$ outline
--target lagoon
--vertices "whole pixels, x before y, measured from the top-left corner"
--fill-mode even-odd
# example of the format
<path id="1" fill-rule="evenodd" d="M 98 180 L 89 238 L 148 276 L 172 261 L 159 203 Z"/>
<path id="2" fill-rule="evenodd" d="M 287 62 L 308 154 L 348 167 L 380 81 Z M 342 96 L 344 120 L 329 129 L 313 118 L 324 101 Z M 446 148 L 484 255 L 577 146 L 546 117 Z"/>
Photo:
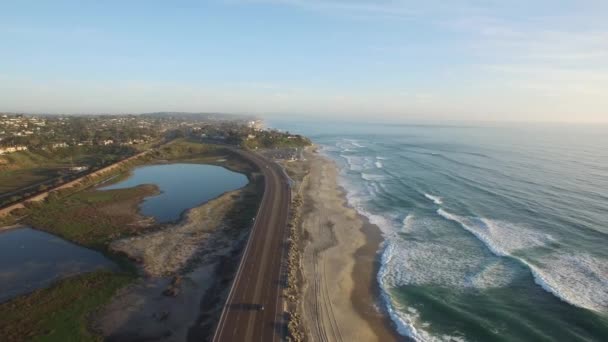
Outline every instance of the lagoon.
<path id="1" fill-rule="evenodd" d="M 130 177 L 117 183 L 99 189 L 102 190 L 123 189 L 145 184 L 152 184 L 158 186 L 160 194 L 146 198 L 140 206 L 140 211 L 142 215 L 154 217 L 158 223 L 165 223 L 178 220 L 183 212 L 188 209 L 202 204 L 227 192 L 239 189 L 248 184 L 248 178 L 243 174 L 231 171 L 223 167 L 212 165 L 178 163 L 176 164 L 168 164 L 144 166 L 135 169 Z"/>
<path id="2" fill-rule="evenodd" d="M 112 269 L 118 267 L 100 253 L 74 244 L 53 235 L 26 227 L 22 227 L 9 230 L 0 234 L 0 303 L 18 295 L 24 294 L 49 285 L 58 280 L 70 276 L 105 268 Z"/>

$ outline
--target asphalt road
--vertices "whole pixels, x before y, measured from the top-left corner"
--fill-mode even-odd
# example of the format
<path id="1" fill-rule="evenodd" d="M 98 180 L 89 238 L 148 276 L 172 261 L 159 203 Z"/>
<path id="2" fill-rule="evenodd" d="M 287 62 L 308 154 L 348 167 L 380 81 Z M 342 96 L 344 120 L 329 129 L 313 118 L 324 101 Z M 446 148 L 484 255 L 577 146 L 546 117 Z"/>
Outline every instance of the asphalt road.
<path id="1" fill-rule="evenodd" d="M 285 246 L 290 198 L 290 192 L 288 180 L 278 165 L 252 153 L 241 151 L 236 151 L 256 163 L 264 175 L 265 188 L 261 204 L 228 297 L 212 341 L 281 341 L 285 334 L 285 322 L 282 293 L 283 285 L 281 277 L 281 264 Z M 264 309 L 259 309 L 262 304 Z"/>

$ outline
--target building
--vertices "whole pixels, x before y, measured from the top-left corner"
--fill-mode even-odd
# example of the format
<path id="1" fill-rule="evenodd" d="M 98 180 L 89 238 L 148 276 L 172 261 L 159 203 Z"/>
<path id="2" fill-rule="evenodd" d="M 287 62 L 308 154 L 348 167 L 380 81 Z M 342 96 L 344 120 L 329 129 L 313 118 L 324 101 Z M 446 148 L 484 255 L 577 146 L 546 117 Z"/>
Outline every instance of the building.
<path id="1" fill-rule="evenodd" d="M 0 147 L 0 155 L 22 151 L 28 150 L 27 146 L 17 145 L 16 146 L 2 147 Z"/>
<path id="2" fill-rule="evenodd" d="M 88 170 L 89 167 L 87 166 L 74 166 L 76 167 L 72 167 L 71 166 L 70 171 L 75 172 L 80 172 Z"/>

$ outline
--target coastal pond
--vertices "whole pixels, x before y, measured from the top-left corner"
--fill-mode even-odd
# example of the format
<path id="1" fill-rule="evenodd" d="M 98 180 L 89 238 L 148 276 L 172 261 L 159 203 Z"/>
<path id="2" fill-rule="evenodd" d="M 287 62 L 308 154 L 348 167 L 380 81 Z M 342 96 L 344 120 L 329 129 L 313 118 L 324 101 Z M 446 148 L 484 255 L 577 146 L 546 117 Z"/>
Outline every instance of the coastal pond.
<path id="1" fill-rule="evenodd" d="M 224 193 L 244 187 L 248 182 L 247 177 L 243 174 L 231 171 L 223 167 L 213 165 L 178 163 L 174 164 L 167 164 L 143 166 L 135 169 L 130 177 L 117 183 L 100 188 L 102 190 L 123 189 L 145 184 L 152 184 L 158 186 L 160 194 L 145 198 L 139 209 L 142 215 L 154 217 L 158 223 L 165 223 L 178 220 L 183 212 L 188 209 L 199 205 L 219 196 Z"/>
<path id="2" fill-rule="evenodd" d="M 0 303 L 16 296 L 50 285 L 54 281 L 73 275 L 97 270 L 103 268 L 112 269 L 118 267 L 100 253 L 77 245 L 53 235 L 26 227 L 20 227 L 0 233 Z"/>
<path id="3" fill-rule="evenodd" d="M 56 236 L 24 226 L 0 232 L 0 303 L 16 296 L 49 286 L 54 282 L 63 278 L 104 268 L 117 270 L 118 266 L 99 252 L 79 246 Z M 241 188 L 249 183 L 246 176 L 219 166 L 199 164 L 186 164 L 180 163 L 143 166 L 135 169 L 127 179 L 101 188 L 99 190 L 123 189 L 145 184 L 153 184 L 159 188 L 160 194 L 145 198 L 140 207 L 141 213 L 146 216 L 153 216 L 159 224 L 178 220 L 185 210 L 202 204 L 227 192 Z"/>

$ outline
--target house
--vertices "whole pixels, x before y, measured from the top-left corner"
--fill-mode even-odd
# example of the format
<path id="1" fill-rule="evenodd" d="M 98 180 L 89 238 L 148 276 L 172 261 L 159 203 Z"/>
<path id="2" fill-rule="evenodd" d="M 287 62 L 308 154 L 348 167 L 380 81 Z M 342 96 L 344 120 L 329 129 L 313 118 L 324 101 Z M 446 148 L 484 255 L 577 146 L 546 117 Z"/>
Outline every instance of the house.
<path id="1" fill-rule="evenodd" d="M 28 150 L 27 146 L 19 145 L 15 145 L 17 146 L 0 147 L 0 155 L 11 153 L 15 152 Z"/>
<path id="2" fill-rule="evenodd" d="M 71 166 L 70 171 L 75 172 L 80 172 L 88 170 L 88 166 L 74 166 L 76 167 L 72 167 Z"/>

